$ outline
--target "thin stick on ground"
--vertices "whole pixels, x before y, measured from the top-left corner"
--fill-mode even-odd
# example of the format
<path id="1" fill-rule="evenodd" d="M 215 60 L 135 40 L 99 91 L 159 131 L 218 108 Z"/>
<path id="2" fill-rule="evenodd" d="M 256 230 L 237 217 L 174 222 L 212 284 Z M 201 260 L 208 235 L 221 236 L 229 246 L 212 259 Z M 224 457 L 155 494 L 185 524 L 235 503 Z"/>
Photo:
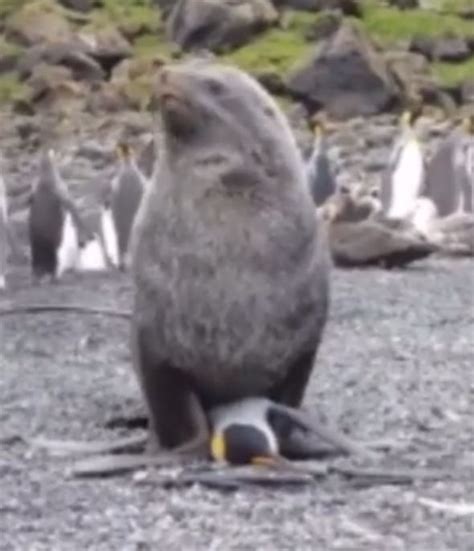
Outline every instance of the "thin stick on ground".
<path id="1" fill-rule="evenodd" d="M 49 305 L 22 305 L 9 308 L 0 309 L 0 316 L 5 316 L 23 314 L 38 314 L 50 312 L 65 312 L 87 314 L 108 316 L 130 320 L 132 316 L 132 312 L 108 308 L 96 308 L 88 306 L 74 305 L 60 305 L 53 304 Z"/>

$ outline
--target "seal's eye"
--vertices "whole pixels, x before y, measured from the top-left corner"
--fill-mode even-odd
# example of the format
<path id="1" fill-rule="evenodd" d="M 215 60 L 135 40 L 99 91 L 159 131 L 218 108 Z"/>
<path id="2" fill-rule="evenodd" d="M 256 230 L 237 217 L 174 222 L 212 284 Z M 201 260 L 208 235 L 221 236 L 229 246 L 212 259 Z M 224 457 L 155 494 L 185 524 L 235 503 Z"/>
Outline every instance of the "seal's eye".
<path id="1" fill-rule="evenodd" d="M 215 95 L 221 95 L 224 91 L 224 87 L 221 83 L 217 81 L 212 79 L 208 79 L 206 82 L 208 88 L 211 93 Z"/>

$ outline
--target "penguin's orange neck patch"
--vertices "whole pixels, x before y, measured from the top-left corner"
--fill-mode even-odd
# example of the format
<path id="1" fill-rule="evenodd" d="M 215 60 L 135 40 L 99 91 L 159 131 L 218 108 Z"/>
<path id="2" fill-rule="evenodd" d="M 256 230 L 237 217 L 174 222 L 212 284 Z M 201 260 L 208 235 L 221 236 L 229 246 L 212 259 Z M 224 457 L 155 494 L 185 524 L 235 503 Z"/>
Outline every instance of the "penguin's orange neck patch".
<path id="1" fill-rule="evenodd" d="M 214 460 L 219 461 L 226 461 L 226 445 L 224 436 L 220 433 L 217 433 L 212 436 L 210 446 L 211 450 L 211 454 Z"/>

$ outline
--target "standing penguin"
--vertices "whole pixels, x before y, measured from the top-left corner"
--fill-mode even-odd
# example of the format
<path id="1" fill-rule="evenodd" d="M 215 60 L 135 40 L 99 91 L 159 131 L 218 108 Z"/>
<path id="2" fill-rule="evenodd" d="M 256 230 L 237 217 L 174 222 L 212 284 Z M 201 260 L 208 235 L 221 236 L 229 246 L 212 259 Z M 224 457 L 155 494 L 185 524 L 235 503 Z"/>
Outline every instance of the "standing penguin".
<path id="1" fill-rule="evenodd" d="M 474 115 L 471 115 L 463 119 L 462 128 L 463 135 L 459 150 L 456 156 L 455 163 L 456 172 L 461 181 L 462 203 L 462 208 L 463 212 L 474 213 Z"/>
<path id="2" fill-rule="evenodd" d="M 106 251 L 112 263 L 124 269 L 128 261 L 129 244 L 130 236 L 136 214 L 146 186 L 146 180 L 137 165 L 132 151 L 128 144 L 120 143 L 117 149 L 120 160 L 120 167 L 118 173 L 112 182 L 101 213 L 101 227 Z"/>
<path id="3" fill-rule="evenodd" d="M 461 128 L 455 128 L 447 138 L 442 141 L 429 163 L 427 168 L 425 196 L 432 200 L 436 207 L 438 215 L 442 218 L 454 213 L 464 211 L 473 212 L 474 149 L 473 124 L 471 117 L 465 119 Z"/>
<path id="4" fill-rule="evenodd" d="M 381 200 L 384 214 L 387 218 L 406 219 L 414 209 L 416 200 L 421 194 L 423 190 L 425 173 L 422 148 L 414 132 L 414 124 L 421 111 L 407 110 L 402 115 L 400 121 L 401 134 L 396 141 L 393 148 L 388 166 L 382 178 L 381 191 Z"/>
<path id="5" fill-rule="evenodd" d="M 5 289 L 6 285 L 7 260 L 8 252 L 8 221 L 7 200 L 5 184 L 2 176 L 0 173 L 0 290 Z"/>
<path id="6" fill-rule="evenodd" d="M 154 135 L 153 137 L 151 137 L 142 150 L 138 159 L 138 166 L 146 178 L 151 178 L 154 172 L 156 166 L 157 160 L 157 147 Z"/>
<path id="7" fill-rule="evenodd" d="M 54 150 L 49 150 L 44 152 L 40 160 L 39 177 L 30 199 L 29 224 L 29 231 L 33 276 L 38 279 L 48 275 L 53 279 L 59 277 L 66 271 L 74 268 L 77 258 L 79 243 L 79 232 L 88 235 L 88 231 L 82 220 L 76 207 L 57 168 Z"/>
<path id="8" fill-rule="evenodd" d="M 314 138 L 313 150 L 306 164 L 307 175 L 309 188 L 314 201 L 315 205 L 319 207 L 336 191 L 336 182 L 330 165 L 325 138 L 325 128 L 321 119 L 315 116 L 311 121 Z"/>

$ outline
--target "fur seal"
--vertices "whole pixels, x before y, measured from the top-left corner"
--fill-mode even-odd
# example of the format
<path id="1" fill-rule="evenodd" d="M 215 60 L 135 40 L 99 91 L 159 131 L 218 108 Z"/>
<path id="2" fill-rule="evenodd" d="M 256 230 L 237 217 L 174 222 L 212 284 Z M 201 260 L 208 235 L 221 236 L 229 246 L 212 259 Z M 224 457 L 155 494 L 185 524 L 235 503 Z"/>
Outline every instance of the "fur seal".
<path id="1" fill-rule="evenodd" d="M 117 148 L 120 164 L 118 173 L 112 182 L 109 190 L 109 195 L 105 202 L 101 214 L 101 224 L 106 250 L 110 259 L 123 270 L 128 263 L 130 235 L 135 218 L 146 184 L 145 178 L 138 167 L 131 149 L 128 144 L 120 143 Z"/>
<path id="2" fill-rule="evenodd" d="M 308 185 L 315 204 L 319 208 L 336 190 L 336 181 L 332 172 L 325 139 L 325 129 L 323 121 L 319 118 L 314 117 L 311 122 L 314 138 L 313 150 L 306 164 L 307 170 Z"/>
<path id="3" fill-rule="evenodd" d="M 441 143 L 429 163 L 427 168 L 425 196 L 432 200 L 436 207 L 438 216 L 443 218 L 456 212 L 464 211 L 473 212 L 474 160 L 474 142 L 473 131 L 474 123 L 471 118 L 465 118 L 462 127 L 457 127 Z"/>
<path id="4" fill-rule="evenodd" d="M 67 269 L 73 269 L 77 258 L 79 243 L 82 238 L 90 236 L 90 232 L 84 223 L 74 202 L 68 192 L 66 185 L 59 174 L 54 151 L 50 149 L 42 154 L 39 170 L 39 176 L 30 198 L 29 223 L 29 232 L 33 275 L 38 278 L 48 275 L 53 278 L 60 277 Z"/>
<path id="5" fill-rule="evenodd" d="M 402 115 L 400 121 L 401 133 L 394 144 L 388 166 L 382 178 L 381 189 L 381 200 L 384 213 L 387 219 L 405 219 L 412 212 L 416 199 L 423 191 L 425 172 L 422 148 L 414 132 L 414 124 L 419 113 L 412 110 L 407 110 Z"/>
<path id="6" fill-rule="evenodd" d="M 220 404 L 258 395 L 295 408 L 301 404 L 326 322 L 329 303 L 329 256 L 324 232 L 320 229 L 305 177 L 304 163 L 287 121 L 272 97 L 250 76 L 236 68 L 202 60 L 162 67 L 158 77 L 157 95 L 164 131 L 159 167 L 140 205 L 132 240 L 132 272 L 135 285 L 132 343 L 134 365 L 148 410 L 148 455 L 131 457 L 138 467 L 148 460 L 156 463 L 161 452 L 194 457 L 208 452 L 209 434 L 207 410 Z"/>
<path id="7" fill-rule="evenodd" d="M 322 334 L 328 310 L 329 272 L 324 232 L 320 232 L 306 184 L 303 161 L 285 117 L 269 94 L 252 78 L 236 68 L 217 65 L 207 59 L 161 68 L 157 90 L 164 131 L 161 160 L 153 184 L 148 188 L 137 219 L 133 251 L 133 275 L 136 289 L 133 328 L 134 360 L 150 415 L 150 449 L 173 448 L 198 437 L 198 422 L 211 406 L 257 394 L 296 408 L 301 403 Z"/>
<path id="8" fill-rule="evenodd" d="M 327 224 L 330 248 L 335 265 L 342 267 L 373 266 L 382 266 L 386 268 L 401 267 L 428 256 L 437 250 L 436 246 L 428 241 L 408 223 L 393 225 L 383 219 L 373 218 L 368 218 L 369 208 L 355 202 L 349 194 L 336 194 L 319 211 Z"/>
<path id="9" fill-rule="evenodd" d="M 444 217 L 438 217 L 437 210 L 435 205 L 429 198 L 421 197 L 418 201 L 412 220 L 413 225 L 418 231 L 424 235 L 427 240 L 435 244 L 440 248 L 439 252 L 447 255 L 466 256 L 474 256 L 474 214 L 471 212 L 456 212 Z"/>

